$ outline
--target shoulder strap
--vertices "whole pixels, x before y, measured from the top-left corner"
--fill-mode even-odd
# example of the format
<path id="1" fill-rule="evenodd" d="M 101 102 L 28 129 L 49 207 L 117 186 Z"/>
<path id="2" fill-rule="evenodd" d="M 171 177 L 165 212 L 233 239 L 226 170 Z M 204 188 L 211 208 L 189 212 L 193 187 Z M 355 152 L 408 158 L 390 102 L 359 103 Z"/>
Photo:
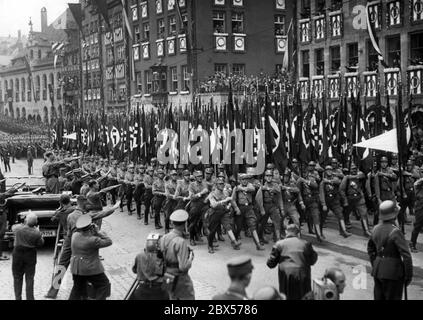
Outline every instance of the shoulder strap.
<path id="1" fill-rule="evenodd" d="M 384 257 L 385 254 L 385 250 L 388 242 L 390 238 L 397 229 L 398 228 L 394 225 L 391 225 L 394 227 L 390 232 L 388 236 L 385 240 L 381 248 L 381 251 Z"/>

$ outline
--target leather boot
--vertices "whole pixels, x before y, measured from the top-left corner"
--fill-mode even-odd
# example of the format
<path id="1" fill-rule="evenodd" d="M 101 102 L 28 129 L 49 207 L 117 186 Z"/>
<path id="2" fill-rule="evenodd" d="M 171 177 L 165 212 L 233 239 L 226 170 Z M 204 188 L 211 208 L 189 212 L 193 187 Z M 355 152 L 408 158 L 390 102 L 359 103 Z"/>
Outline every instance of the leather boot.
<path id="1" fill-rule="evenodd" d="M 233 249 L 238 250 L 240 249 L 240 244 L 236 239 L 234 234 L 232 230 L 228 230 L 230 231 L 227 231 L 227 233 L 231 241 L 231 246 L 232 244 Z"/>
<path id="2" fill-rule="evenodd" d="M 362 219 L 362 223 L 364 234 L 365 236 L 370 237 L 371 237 L 371 232 L 369 230 L 368 224 L 366 219 Z"/>
<path id="3" fill-rule="evenodd" d="M 350 237 L 352 234 L 347 231 L 346 228 L 344 220 L 340 220 L 339 224 L 340 230 L 340 234 L 345 238 Z"/>
<path id="4" fill-rule="evenodd" d="M 255 229 L 252 233 L 253 239 L 256 245 L 256 249 L 259 251 L 265 250 L 265 249 L 261 244 L 259 239 L 258 234 L 256 230 Z"/>
<path id="5" fill-rule="evenodd" d="M 317 225 L 315 225 L 315 231 L 314 229 L 316 236 L 317 240 L 319 241 L 317 242 L 322 242 L 323 240 L 322 236 L 320 232 L 320 227 Z"/>

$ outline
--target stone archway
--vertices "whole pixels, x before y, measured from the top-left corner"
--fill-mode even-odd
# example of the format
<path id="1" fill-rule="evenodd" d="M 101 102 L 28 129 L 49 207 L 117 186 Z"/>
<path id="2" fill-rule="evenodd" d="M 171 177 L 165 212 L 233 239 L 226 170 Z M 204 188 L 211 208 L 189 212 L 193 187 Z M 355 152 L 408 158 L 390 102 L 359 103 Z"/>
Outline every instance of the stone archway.
<path id="1" fill-rule="evenodd" d="M 18 106 L 16 109 L 16 119 L 19 120 L 20 120 L 20 115 L 21 117 L 20 113 L 20 110 Z"/>
<path id="2" fill-rule="evenodd" d="M 22 107 L 21 116 L 22 119 L 25 120 L 27 119 L 26 112 L 26 111 L 25 107 Z"/>
<path id="3" fill-rule="evenodd" d="M 43 122 L 42 121 L 41 116 L 38 114 L 36 117 L 36 121 L 39 123 Z"/>

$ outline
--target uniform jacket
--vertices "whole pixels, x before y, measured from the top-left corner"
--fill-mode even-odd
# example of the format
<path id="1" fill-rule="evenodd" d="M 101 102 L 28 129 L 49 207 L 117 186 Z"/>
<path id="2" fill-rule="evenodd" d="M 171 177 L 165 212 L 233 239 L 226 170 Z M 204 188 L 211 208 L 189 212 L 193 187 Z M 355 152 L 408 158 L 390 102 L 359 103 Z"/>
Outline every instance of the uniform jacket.
<path id="1" fill-rule="evenodd" d="M 291 236 L 277 242 L 272 249 L 271 255 L 267 262 L 268 268 L 275 268 L 279 263 L 279 269 L 288 275 L 301 275 L 311 277 L 311 266 L 316 263 L 318 256 L 310 243 L 297 237 Z"/>
<path id="2" fill-rule="evenodd" d="M 378 173 L 375 177 L 375 189 L 376 197 L 380 200 L 383 195 L 383 193 L 388 193 L 392 196 L 394 195 L 395 191 L 396 184 L 394 183 L 396 182 L 398 178 L 397 176 L 392 169 L 388 168 L 387 168 L 385 173 L 388 175 L 381 175 L 379 171 Z"/>
<path id="3" fill-rule="evenodd" d="M 323 206 L 327 206 L 327 200 L 330 201 L 339 200 L 340 198 L 339 187 L 341 183 L 341 180 L 337 177 L 335 176 L 330 179 L 326 178 L 327 181 L 322 180 L 319 187 L 319 195 L 321 203 Z"/>
<path id="4" fill-rule="evenodd" d="M 344 177 L 341 183 L 340 188 L 340 192 L 344 206 L 348 205 L 348 201 L 351 200 L 364 199 L 364 194 L 362 188 L 362 182 L 365 177 L 364 173 L 358 170 L 357 175 L 348 175 Z"/>
<path id="5" fill-rule="evenodd" d="M 368 243 L 367 251 L 372 265 L 372 276 L 379 279 L 392 280 L 398 280 L 411 279 L 413 274 L 412 258 L 406 241 L 401 231 L 394 225 L 385 222 L 376 226 Z"/>
<path id="6" fill-rule="evenodd" d="M 100 274 L 104 272 L 104 268 L 100 260 L 99 253 L 99 249 L 107 247 L 112 245 L 112 240 L 105 234 L 101 232 L 95 233 L 91 231 L 86 231 L 82 232 L 75 232 L 72 236 L 71 248 L 72 250 L 72 256 L 70 262 L 70 269 L 72 274 L 75 275 L 87 276 Z"/>
<path id="7" fill-rule="evenodd" d="M 284 211 L 283 204 L 281 189 L 279 185 L 275 184 L 272 182 L 270 185 L 266 184 L 265 185 L 269 187 L 270 187 L 271 191 L 273 194 L 273 199 L 274 203 L 281 211 L 282 212 Z M 264 203 L 263 186 L 262 188 L 261 186 L 256 195 L 255 202 L 257 207 L 263 216 L 265 212 L 264 207 Z"/>

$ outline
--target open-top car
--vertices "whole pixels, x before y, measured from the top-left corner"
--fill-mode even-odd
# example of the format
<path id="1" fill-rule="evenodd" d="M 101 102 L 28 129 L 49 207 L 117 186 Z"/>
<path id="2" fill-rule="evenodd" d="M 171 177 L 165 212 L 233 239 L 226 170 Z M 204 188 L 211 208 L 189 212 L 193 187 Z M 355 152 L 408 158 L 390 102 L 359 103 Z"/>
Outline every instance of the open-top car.
<path id="1" fill-rule="evenodd" d="M 7 177 L 6 182 L 6 188 L 8 189 L 17 184 L 25 183 L 25 185 L 19 193 L 25 192 L 23 193 L 29 193 L 33 191 L 45 192 L 45 178 L 41 176 L 15 176 L 11 177 Z"/>
<path id="2" fill-rule="evenodd" d="M 55 239 L 57 235 L 58 225 L 57 221 L 53 222 L 51 218 L 52 218 L 55 212 L 60 206 L 59 201 L 62 194 L 37 194 L 31 193 L 21 194 L 17 193 L 16 195 L 7 199 L 6 203 L 8 223 L 9 227 L 5 237 L 5 241 L 8 241 L 8 246 L 9 248 L 13 247 L 14 234 L 11 230 L 11 227 L 16 224 L 24 222 L 26 216 L 30 213 L 35 213 L 38 218 L 38 225 L 43 237 L 47 239 L 51 238 Z M 75 199 L 70 200 L 75 203 Z M 62 229 L 61 233 L 65 231 Z"/>

